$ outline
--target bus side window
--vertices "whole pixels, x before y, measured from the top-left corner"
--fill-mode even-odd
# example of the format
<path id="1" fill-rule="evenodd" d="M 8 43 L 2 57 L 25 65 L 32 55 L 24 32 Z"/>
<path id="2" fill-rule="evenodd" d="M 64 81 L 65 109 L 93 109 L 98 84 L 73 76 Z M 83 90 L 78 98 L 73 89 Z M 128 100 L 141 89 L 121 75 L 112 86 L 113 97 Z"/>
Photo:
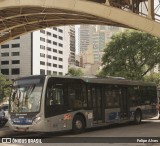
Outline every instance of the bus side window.
<path id="1" fill-rule="evenodd" d="M 88 101 L 87 102 L 88 108 L 92 108 L 92 104 L 91 91 L 88 87 L 87 90 L 87 99 Z"/>
<path id="2" fill-rule="evenodd" d="M 129 87 L 130 103 L 130 106 L 133 107 L 137 106 L 141 104 L 141 99 L 139 91 L 139 87 L 137 86 L 131 86 L 133 87 Z"/>
<path id="3" fill-rule="evenodd" d="M 63 105 L 64 103 L 63 94 L 63 90 L 62 85 L 54 85 L 50 87 L 47 87 L 47 94 L 46 92 L 47 99 L 46 97 L 47 101 L 46 100 L 47 104 L 47 105 L 51 106 L 52 105 Z"/>
<path id="4" fill-rule="evenodd" d="M 69 85 L 68 90 L 68 96 L 69 104 L 70 108 L 77 109 L 82 108 L 84 104 L 84 97 L 81 95 L 83 95 L 81 91 L 82 90 L 80 85 L 78 84 L 71 84 L 73 85 Z"/>
<path id="5" fill-rule="evenodd" d="M 106 89 L 105 93 L 106 101 L 106 107 L 112 107 L 112 103 L 113 105 L 112 100 L 112 96 L 111 91 L 107 91 Z"/>
<path id="6" fill-rule="evenodd" d="M 51 93 L 50 89 L 47 88 L 46 95 L 46 105 L 51 105 L 50 101 L 51 102 L 50 100 L 51 94 Z"/>
<path id="7" fill-rule="evenodd" d="M 83 83 L 82 85 L 82 93 L 81 91 L 82 95 L 81 93 L 81 98 L 83 102 L 83 107 L 87 107 L 87 90 L 85 85 Z"/>
<path id="8" fill-rule="evenodd" d="M 138 98 L 134 96 L 134 95 L 132 96 L 131 97 L 131 105 L 133 106 L 137 106 L 138 104 L 138 102 L 136 98 Z"/>
<path id="9" fill-rule="evenodd" d="M 121 93 L 119 88 L 117 88 L 110 86 L 111 87 L 106 87 L 105 93 L 106 103 L 106 108 L 116 108 L 120 106 L 120 103 L 119 98 L 121 97 Z"/>
<path id="10" fill-rule="evenodd" d="M 150 100 L 150 104 L 156 104 L 158 100 L 156 92 L 156 88 L 154 87 L 148 87 L 149 89 L 148 88 L 148 93 Z"/>

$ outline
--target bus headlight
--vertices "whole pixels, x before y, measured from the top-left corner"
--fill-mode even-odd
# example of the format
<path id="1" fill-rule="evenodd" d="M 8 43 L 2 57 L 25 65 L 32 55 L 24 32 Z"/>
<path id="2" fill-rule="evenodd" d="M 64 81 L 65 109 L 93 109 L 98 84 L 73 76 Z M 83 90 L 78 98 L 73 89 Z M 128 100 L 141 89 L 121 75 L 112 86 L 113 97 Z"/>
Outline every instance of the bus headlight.
<path id="1" fill-rule="evenodd" d="M 40 117 L 36 117 L 33 121 L 35 124 L 39 123 L 41 121 L 41 117 L 39 116 Z"/>

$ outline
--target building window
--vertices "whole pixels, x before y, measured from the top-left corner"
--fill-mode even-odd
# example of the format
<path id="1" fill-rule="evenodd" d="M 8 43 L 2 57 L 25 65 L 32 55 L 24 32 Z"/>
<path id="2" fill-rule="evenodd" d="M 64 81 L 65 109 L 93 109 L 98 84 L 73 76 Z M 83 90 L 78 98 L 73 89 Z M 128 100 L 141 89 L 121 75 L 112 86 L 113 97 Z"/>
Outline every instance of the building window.
<path id="1" fill-rule="evenodd" d="M 5 45 L 1 45 L 1 49 L 9 48 L 9 44 L 3 44 Z"/>
<path id="2" fill-rule="evenodd" d="M 53 56 L 53 60 L 57 60 L 57 57 Z"/>
<path id="3" fill-rule="evenodd" d="M 62 47 L 63 47 L 63 44 L 59 43 L 59 46 Z"/>
<path id="4" fill-rule="evenodd" d="M 13 68 L 11 71 L 12 76 L 13 75 L 17 75 L 20 74 L 20 69 L 18 68 Z"/>
<path id="5" fill-rule="evenodd" d="M 59 58 L 59 61 L 63 61 L 63 58 Z"/>
<path id="6" fill-rule="evenodd" d="M 59 54 L 63 54 L 63 51 L 59 51 Z"/>
<path id="7" fill-rule="evenodd" d="M 15 39 L 13 40 L 20 39 L 20 37 L 15 37 L 17 38 L 13 38 Z"/>
<path id="8" fill-rule="evenodd" d="M 47 39 L 47 43 L 50 43 L 51 45 L 51 40 Z"/>
<path id="9" fill-rule="evenodd" d="M 57 67 L 57 64 L 53 64 L 53 67 Z"/>
<path id="10" fill-rule="evenodd" d="M 40 36 L 40 41 L 41 41 L 45 42 L 45 38 L 41 37 Z"/>
<path id="11" fill-rule="evenodd" d="M 9 56 L 9 52 L 4 52 L 6 53 L 1 53 L 1 57 L 5 57 Z"/>
<path id="12" fill-rule="evenodd" d="M 53 52 L 57 53 L 57 50 L 55 49 L 53 49 Z"/>
<path id="13" fill-rule="evenodd" d="M 57 28 L 56 27 L 52 27 L 54 28 L 52 29 L 57 31 Z"/>
<path id="14" fill-rule="evenodd" d="M 59 68 L 63 68 L 63 66 L 61 65 L 59 65 Z"/>
<path id="15" fill-rule="evenodd" d="M 9 75 L 9 69 L 1 69 L 1 73 L 4 75 Z"/>
<path id="16" fill-rule="evenodd" d="M 12 60 L 12 64 L 20 64 L 20 60 Z"/>
<path id="17" fill-rule="evenodd" d="M 57 72 L 55 71 L 52 72 L 54 73 L 52 74 L 57 75 Z"/>
<path id="18" fill-rule="evenodd" d="M 53 44 L 56 45 L 57 45 L 57 42 L 53 41 Z"/>
<path id="19" fill-rule="evenodd" d="M 51 55 L 47 55 L 47 58 L 51 59 Z"/>
<path id="20" fill-rule="evenodd" d="M 41 33 L 45 34 L 45 30 L 40 30 Z"/>
<path id="21" fill-rule="evenodd" d="M 45 75 L 45 70 L 41 69 L 40 70 L 40 75 Z"/>
<path id="22" fill-rule="evenodd" d="M 45 54 L 41 53 L 40 52 L 40 57 L 44 57 L 45 59 Z"/>
<path id="23" fill-rule="evenodd" d="M 55 34 L 52 35 L 54 36 L 52 37 L 57 38 L 57 35 Z"/>
<path id="24" fill-rule="evenodd" d="M 47 62 L 47 66 L 51 66 L 51 63 Z"/>
<path id="25" fill-rule="evenodd" d="M 45 65 L 45 62 L 41 61 L 40 60 L 40 65 Z"/>
<path id="26" fill-rule="evenodd" d="M 49 70 L 47 70 L 47 75 L 51 75 L 51 71 Z"/>
<path id="27" fill-rule="evenodd" d="M 12 56 L 19 56 L 20 54 L 20 52 L 12 52 L 12 54 L 11 52 Z"/>
<path id="28" fill-rule="evenodd" d="M 20 47 L 20 44 L 12 44 L 12 48 L 16 48 Z"/>
<path id="29" fill-rule="evenodd" d="M 46 50 L 51 51 L 51 48 L 49 47 L 46 48 L 48 49 Z"/>
<path id="30" fill-rule="evenodd" d="M 63 40 L 63 37 L 59 36 L 59 39 L 62 40 Z"/>
<path id="31" fill-rule="evenodd" d="M 1 61 L 1 65 L 8 65 L 9 63 L 9 61 Z"/>
<path id="32" fill-rule="evenodd" d="M 48 34 L 46 35 L 51 36 L 51 33 L 49 32 L 46 33 Z"/>
<path id="33" fill-rule="evenodd" d="M 45 50 L 45 46 L 41 45 L 40 44 L 40 49 L 41 49 Z"/>
<path id="34" fill-rule="evenodd" d="M 59 72 L 59 75 L 63 75 L 63 73 L 61 72 Z"/>
<path id="35" fill-rule="evenodd" d="M 63 30 L 62 29 L 58 29 L 59 32 L 63 33 Z"/>

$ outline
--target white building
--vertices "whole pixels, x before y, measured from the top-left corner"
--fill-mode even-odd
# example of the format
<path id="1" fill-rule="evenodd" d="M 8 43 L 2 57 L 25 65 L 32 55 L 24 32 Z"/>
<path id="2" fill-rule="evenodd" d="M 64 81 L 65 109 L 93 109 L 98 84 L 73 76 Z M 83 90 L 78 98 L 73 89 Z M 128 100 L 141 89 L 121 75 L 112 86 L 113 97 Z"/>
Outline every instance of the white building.
<path id="1" fill-rule="evenodd" d="M 33 33 L 33 41 L 34 39 L 33 46 L 33 74 L 52 74 L 63 75 L 67 73 L 68 72 L 68 68 L 69 48 L 69 35 L 68 28 L 66 27 L 55 27 L 51 28 L 48 28 L 44 30 L 37 31 Z"/>
<path id="2" fill-rule="evenodd" d="M 21 77 L 29 75 L 50 74 L 65 75 L 68 71 L 68 60 L 69 56 L 70 44 L 69 30 L 68 26 L 63 26 L 61 27 L 57 27 L 49 28 L 24 35 L 6 43 L 0 46 L 0 54 L 1 52 L 0 61 L 0 69 L 1 73 L 5 75 L 9 79 L 14 79 L 18 77 Z"/>

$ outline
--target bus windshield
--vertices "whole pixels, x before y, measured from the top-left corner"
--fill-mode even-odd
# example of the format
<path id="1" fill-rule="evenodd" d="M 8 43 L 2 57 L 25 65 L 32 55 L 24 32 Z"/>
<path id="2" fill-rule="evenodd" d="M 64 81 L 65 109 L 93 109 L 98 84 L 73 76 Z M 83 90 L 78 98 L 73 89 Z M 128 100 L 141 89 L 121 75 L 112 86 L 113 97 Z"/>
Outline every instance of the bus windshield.
<path id="1" fill-rule="evenodd" d="M 14 86 L 13 89 L 10 102 L 11 102 L 11 107 L 10 111 L 13 113 L 19 113 L 34 112 L 38 112 L 40 109 L 41 96 L 42 90 L 42 85 L 38 84 L 30 84 L 28 85 L 24 85 Z"/>

